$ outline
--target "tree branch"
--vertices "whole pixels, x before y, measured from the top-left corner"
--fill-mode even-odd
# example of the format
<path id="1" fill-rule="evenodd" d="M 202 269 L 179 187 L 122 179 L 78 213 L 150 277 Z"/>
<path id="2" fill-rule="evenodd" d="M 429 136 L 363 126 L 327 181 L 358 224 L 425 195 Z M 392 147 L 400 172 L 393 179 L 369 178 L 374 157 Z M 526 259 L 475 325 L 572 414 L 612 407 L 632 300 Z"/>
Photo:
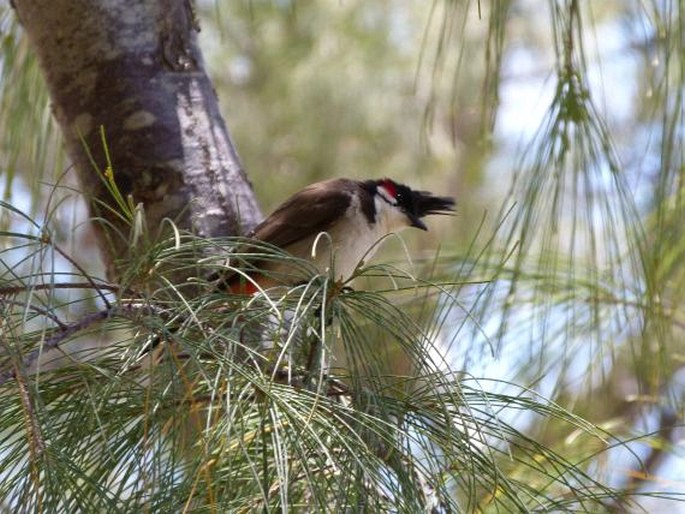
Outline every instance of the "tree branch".
<path id="1" fill-rule="evenodd" d="M 101 175 L 107 168 L 109 153 L 116 185 L 123 197 L 144 205 L 145 223 L 155 236 L 164 226 L 167 219 L 202 236 L 225 236 L 245 233 L 260 220 L 261 214 L 219 110 L 216 95 L 206 72 L 197 40 L 196 20 L 187 0 L 15 0 L 15 9 L 41 64 L 48 86 L 55 116 L 61 126 L 69 155 L 73 161 L 93 214 L 104 219 L 98 228 L 109 277 L 114 281 L 118 275 L 113 263 L 128 256 L 130 227 L 117 213 L 116 204 Z M 99 128 L 105 127 L 106 140 L 104 149 Z M 114 209 L 97 207 L 104 204 Z"/>

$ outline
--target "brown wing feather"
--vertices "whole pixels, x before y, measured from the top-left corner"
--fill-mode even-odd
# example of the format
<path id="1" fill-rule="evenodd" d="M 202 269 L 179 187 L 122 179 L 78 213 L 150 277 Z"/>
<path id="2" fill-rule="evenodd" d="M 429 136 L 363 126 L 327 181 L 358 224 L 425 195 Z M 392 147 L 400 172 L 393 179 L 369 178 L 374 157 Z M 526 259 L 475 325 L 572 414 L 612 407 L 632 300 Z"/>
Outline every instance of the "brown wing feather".
<path id="1" fill-rule="evenodd" d="M 348 179 L 333 179 L 310 185 L 287 200 L 262 223 L 255 228 L 252 237 L 281 248 L 285 248 L 303 238 L 329 229 L 337 217 L 349 207 L 351 200 L 351 187 L 356 183 Z"/>
<path id="2" fill-rule="evenodd" d="M 249 236 L 278 247 L 285 248 L 301 239 L 329 229 L 339 215 L 347 209 L 351 201 L 350 192 L 357 183 L 348 179 L 333 179 L 327 181 L 316 183 L 295 194 L 281 205 L 263 222 L 255 228 Z M 252 292 L 247 282 L 241 284 L 242 277 L 238 274 L 217 272 L 208 277 L 209 281 L 218 281 L 217 287 L 223 290 L 227 289 L 236 293 L 248 294 Z M 255 247 L 242 248 L 243 252 L 257 251 Z M 251 263 L 257 268 L 261 266 L 260 261 Z"/>

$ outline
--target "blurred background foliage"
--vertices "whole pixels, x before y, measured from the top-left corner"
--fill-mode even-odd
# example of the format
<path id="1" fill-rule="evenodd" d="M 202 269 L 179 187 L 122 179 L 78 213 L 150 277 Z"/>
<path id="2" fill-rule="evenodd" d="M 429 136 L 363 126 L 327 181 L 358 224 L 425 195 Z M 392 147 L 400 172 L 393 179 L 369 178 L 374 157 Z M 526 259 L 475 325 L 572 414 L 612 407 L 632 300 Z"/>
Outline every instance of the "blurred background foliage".
<path id="1" fill-rule="evenodd" d="M 604 428 L 637 441 L 605 453 L 591 465 L 597 475 L 616 487 L 683 492 L 685 471 L 682 447 L 685 394 L 683 188 L 683 93 L 685 69 L 685 6 L 678 0 L 606 1 L 598 2 L 510 0 L 490 1 L 325 0 L 306 2 L 274 1 L 198 2 L 202 45 L 230 131 L 266 213 L 305 184 L 329 177 L 393 177 L 415 186 L 458 197 L 458 216 L 432 222 L 430 234 L 407 234 L 412 256 L 430 258 L 425 268 L 451 283 L 460 308 L 439 313 L 438 333 L 448 365 L 471 376 L 502 380 L 487 383 L 493 391 L 507 391 L 512 381 L 545 395 Z M 7 7 L 1 7 L 0 176 L 4 198 L 40 219 L 49 219 L 66 247 L 96 254 L 68 166 L 64 162 L 39 72 Z M 550 420 L 522 410 L 510 421 L 558 451 L 585 451 L 581 441 Z M 389 240 L 384 258 L 404 263 L 401 244 Z M 0 224 L 5 230 L 22 221 L 3 209 Z M 429 265 L 439 243 L 444 257 L 436 268 Z"/>

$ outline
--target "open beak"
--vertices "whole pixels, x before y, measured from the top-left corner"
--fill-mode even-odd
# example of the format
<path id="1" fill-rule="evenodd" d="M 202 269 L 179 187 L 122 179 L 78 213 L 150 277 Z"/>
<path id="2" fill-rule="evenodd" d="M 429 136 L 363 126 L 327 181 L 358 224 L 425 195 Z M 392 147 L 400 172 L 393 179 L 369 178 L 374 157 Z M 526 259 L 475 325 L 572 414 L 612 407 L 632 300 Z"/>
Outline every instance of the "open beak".
<path id="1" fill-rule="evenodd" d="M 421 218 L 430 215 L 448 215 L 453 213 L 455 202 L 453 198 L 449 197 L 438 197 L 429 192 L 423 191 L 413 191 L 412 212 L 406 213 L 411 222 L 411 226 L 424 230 L 428 230 Z"/>
<path id="2" fill-rule="evenodd" d="M 416 215 L 411 213 L 408 213 L 407 215 L 410 221 L 410 226 L 418 228 L 422 230 L 427 231 L 428 229 L 424 222 Z"/>

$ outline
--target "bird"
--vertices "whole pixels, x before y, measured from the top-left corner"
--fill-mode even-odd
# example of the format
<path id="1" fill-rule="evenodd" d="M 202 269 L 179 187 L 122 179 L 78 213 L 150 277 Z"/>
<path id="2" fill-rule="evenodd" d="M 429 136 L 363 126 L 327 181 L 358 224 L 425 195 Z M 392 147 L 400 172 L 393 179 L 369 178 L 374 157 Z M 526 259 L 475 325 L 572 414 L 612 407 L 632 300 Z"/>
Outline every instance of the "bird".
<path id="1" fill-rule="evenodd" d="M 251 232 L 247 237 L 281 249 L 294 257 L 310 261 L 319 273 L 331 273 L 337 284 L 348 281 L 357 268 L 373 256 L 384 237 L 410 227 L 428 230 L 422 218 L 429 215 L 444 215 L 454 212 L 455 200 L 451 197 L 437 196 L 429 192 L 414 190 L 389 178 L 362 180 L 335 178 L 311 184 L 289 198 Z M 220 288 L 237 294 L 253 294 L 259 290 L 279 285 L 295 285 L 306 280 L 302 273 L 293 271 L 286 259 L 264 259 L 264 247 L 253 247 L 245 253 L 262 251 L 245 273 L 231 272 L 220 277 Z M 219 277 L 214 273 L 213 280 Z"/>

